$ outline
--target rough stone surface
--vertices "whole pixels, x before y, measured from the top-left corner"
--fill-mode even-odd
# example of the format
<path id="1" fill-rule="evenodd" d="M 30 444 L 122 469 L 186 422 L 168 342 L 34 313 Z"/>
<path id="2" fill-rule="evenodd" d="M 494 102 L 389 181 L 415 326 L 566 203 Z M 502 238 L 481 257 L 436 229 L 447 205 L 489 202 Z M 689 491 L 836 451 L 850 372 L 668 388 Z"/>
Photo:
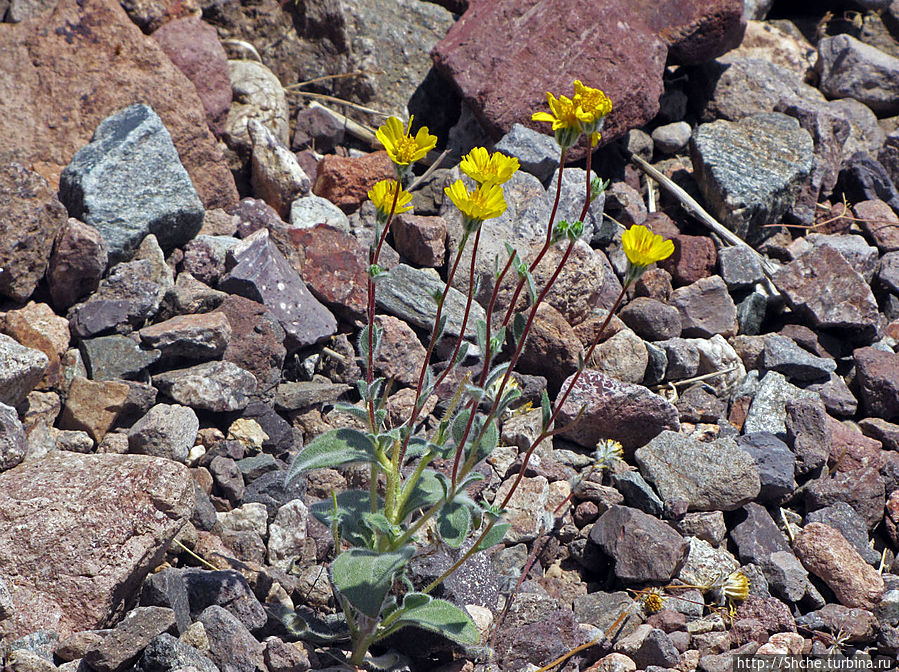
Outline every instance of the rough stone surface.
<path id="1" fill-rule="evenodd" d="M 103 437 L 113 426 L 124 409 L 130 395 L 130 388 L 126 383 L 119 381 L 93 381 L 85 378 L 77 377 L 71 382 L 59 424 L 60 428 L 86 431 L 94 441 L 99 443 Z"/>
<path id="2" fill-rule="evenodd" d="M 168 633 L 163 633 L 153 639 L 143 652 L 136 666 L 140 672 L 169 672 L 176 669 L 195 669 L 199 672 L 220 672 L 215 664 L 195 647 L 181 641 Z"/>
<path id="3" fill-rule="evenodd" d="M 157 404 L 145 415 L 132 426 L 128 432 L 129 450 L 135 453 L 167 458 L 180 462 L 186 462 L 189 451 L 193 446 L 199 427 L 199 420 L 192 409 L 178 405 Z"/>
<path id="4" fill-rule="evenodd" d="M 600 440 L 611 439 L 618 440 L 627 451 L 632 451 L 648 442 L 664 430 L 680 430 L 677 409 L 663 398 L 650 392 L 645 387 L 622 382 L 590 369 L 585 369 L 560 410 L 556 422 L 563 426 L 573 421 L 584 405 L 584 411 L 578 423 L 561 435 L 583 446 L 593 449 Z M 573 379 L 572 375 L 562 385 L 562 393 L 569 389 Z"/>
<path id="5" fill-rule="evenodd" d="M 766 431 L 783 438 L 786 434 L 786 404 L 797 399 L 814 399 L 818 397 L 815 393 L 799 388 L 786 381 L 785 377 L 781 374 L 770 370 L 763 377 L 751 403 L 743 425 L 743 432 L 748 433 Z"/>
<path id="6" fill-rule="evenodd" d="M 784 408 L 785 412 L 785 425 L 787 441 L 796 457 L 796 474 L 801 475 L 818 469 L 825 464 L 829 457 L 832 443 L 832 430 L 823 403 L 819 400 L 811 398 L 788 401 Z"/>
<path id="7" fill-rule="evenodd" d="M 97 288 L 108 263 L 108 251 L 106 243 L 96 228 L 70 217 L 58 234 L 49 263 L 46 276 L 53 304 L 57 309 L 64 310 Z"/>
<path id="8" fill-rule="evenodd" d="M 55 237 L 64 227 L 67 220 L 65 210 L 44 178 L 15 162 L 0 166 L 0 199 L 3 203 L 4 215 L 0 224 L 0 294 L 16 301 L 24 302 L 29 298 L 47 269 Z M 4 155 L 0 143 L 0 159 Z"/>
<path id="9" fill-rule="evenodd" d="M 738 438 L 737 445 L 751 456 L 758 467 L 760 478 L 761 488 L 757 499 L 761 502 L 779 503 L 786 496 L 792 494 L 796 487 L 794 476 L 796 457 L 785 443 L 772 434 L 765 432 L 746 434 Z"/>
<path id="10" fill-rule="evenodd" d="M 796 537 L 793 550 L 806 568 L 824 581 L 833 591 L 840 603 L 849 607 L 873 608 L 879 601 L 884 589 L 883 579 L 875 569 L 866 563 L 858 553 L 839 531 L 821 523 L 812 522 L 808 524 Z"/>
<path id="11" fill-rule="evenodd" d="M 806 515 L 806 522 L 818 522 L 837 530 L 849 541 L 860 555 L 871 565 L 877 566 L 880 560 L 880 553 L 868 545 L 868 536 L 866 530 L 866 521 L 848 504 L 844 502 L 837 502 L 830 506 L 810 512 Z"/>
<path id="12" fill-rule="evenodd" d="M 345 213 L 328 200 L 314 194 L 308 194 L 301 198 L 297 198 L 291 203 L 289 220 L 292 228 L 306 229 L 315 227 L 320 224 L 326 224 L 342 231 L 349 231 L 349 221 Z M 391 230 L 395 226 L 396 218 Z"/>
<path id="13" fill-rule="evenodd" d="M 189 359 L 211 359 L 220 356 L 226 349 L 229 344 L 231 335 L 231 327 L 226 316 L 222 313 L 206 313 L 202 314 L 180 315 L 144 328 L 139 331 L 141 340 L 147 347 L 159 350 L 163 357 L 183 357 Z"/>
<path id="14" fill-rule="evenodd" d="M 0 475 L 0 515 L 8 522 L 0 533 L 0 576 L 10 585 L 15 611 L 11 618 L 3 622 L 3 631 L 14 638 L 41 629 L 51 629 L 63 636 L 82 630 L 107 627 L 125 612 L 127 596 L 134 594 L 148 572 L 160 562 L 166 548 L 191 512 L 194 502 L 194 487 L 186 468 L 166 459 L 129 455 L 83 455 L 60 451 Z M 52 581 L 45 580 L 47 570 L 55 577 Z"/>
<path id="15" fill-rule="evenodd" d="M 302 279 L 290 265 L 270 238 L 267 230 L 261 230 L 254 233 L 228 254 L 233 264 L 226 276 L 220 280 L 219 287 L 224 291 L 240 295 L 263 304 L 279 321 L 287 335 L 286 346 L 291 351 L 314 344 L 334 334 L 337 328 L 336 320 L 330 312 L 312 296 Z"/>
<path id="16" fill-rule="evenodd" d="M 6 312 L 5 316 L 0 319 L 0 331 L 11 337 L 23 346 L 40 350 L 48 357 L 48 365 L 39 387 L 47 389 L 56 386 L 60 381 L 60 357 L 68 350 L 70 337 L 67 320 L 55 314 L 48 304 L 29 302 L 24 307 Z"/>
<path id="17" fill-rule="evenodd" d="M 14 339 L 4 334 L 0 334 L 0 402 L 13 407 L 18 406 L 37 385 L 43 377 L 49 365 L 49 361 L 46 355 L 39 350 L 24 346 Z"/>
<path id="18" fill-rule="evenodd" d="M 669 509 L 682 512 L 691 511 L 734 510 L 754 499 L 760 491 L 759 470 L 751 456 L 730 439 L 719 439 L 709 444 L 666 430 L 634 454 L 643 476 L 653 483 Z"/>
<path id="19" fill-rule="evenodd" d="M 223 360 L 231 362 L 252 373 L 257 380 L 259 392 L 275 387 L 281 380 L 281 372 L 287 351 L 283 343 L 285 339 L 285 332 L 276 318 L 263 304 L 237 295 L 229 295 L 217 310 L 225 314 L 231 327 L 231 339 L 223 355 Z"/>
<path id="20" fill-rule="evenodd" d="M 95 227 L 107 242 L 109 259 L 114 263 L 127 260 L 146 235 L 152 232 L 167 252 L 187 242 L 201 229 L 205 210 L 179 157 L 168 131 L 155 111 L 147 105 L 133 105 L 104 119 L 97 128 L 89 144 L 77 151 L 60 178 L 60 197 L 71 215 Z"/>
<path id="21" fill-rule="evenodd" d="M 445 259 L 447 230 L 445 221 L 440 216 L 419 216 L 409 213 L 405 213 L 396 217 L 391 225 L 391 231 L 397 251 L 411 262 L 420 266 L 431 267 L 439 267 L 443 265 Z"/>
<path id="22" fill-rule="evenodd" d="M 0 473 L 21 463 L 26 453 L 26 435 L 15 409 L 5 404 L 0 403 Z"/>
<path id="23" fill-rule="evenodd" d="M 645 376 L 649 362 L 649 355 L 646 343 L 630 329 L 623 329 L 598 345 L 587 363 L 589 367 L 618 380 L 627 383 L 640 383 L 644 381 Z M 534 371 L 549 376 L 549 371 Z M 576 358 L 577 349 L 571 351 Z M 566 370 L 566 375 L 571 372 Z"/>
<path id="24" fill-rule="evenodd" d="M 605 512 L 593 526 L 590 533 L 590 539 L 615 561 L 615 574 L 620 580 L 641 582 L 652 581 L 670 581 L 680 568 L 688 546 L 686 541 L 672 528 L 658 519 L 633 508 L 617 505 Z"/>
<path id="25" fill-rule="evenodd" d="M 831 373 L 836 370 L 836 360 L 815 356 L 799 346 L 791 339 L 778 334 L 770 334 L 765 337 L 765 343 L 760 362 L 763 368 L 781 373 L 789 380 L 795 382 L 811 382 L 829 379 Z"/>
<path id="26" fill-rule="evenodd" d="M 308 176 L 298 162 L 297 158 L 277 136 L 259 121 L 251 118 L 247 123 L 247 128 L 252 144 L 251 167 L 251 183 L 254 193 L 276 210 L 282 219 L 289 219 L 291 211 L 291 203 L 298 198 L 309 194 L 312 185 Z"/>
<path id="27" fill-rule="evenodd" d="M 691 150 L 697 181 L 713 214 L 725 225 L 751 244 L 767 238 L 771 230 L 764 227 L 777 221 L 789 208 L 800 184 L 810 173 L 812 166 L 813 144 L 808 132 L 801 128 L 797 120 L 778 113 L 753 116 L 736 122 L 721 120 L 699 126 L 694 135 Z"/>
<path id="28" fill-rule="evenodd" d="M 153 383 L 161 392 L 180 404 L 196 409 L 218 412 L 235 411 L 245 408 L 249 402 L 249 397 L 257 391 L 257 381 L 252 374 L 229 361 L 213 361 L 182 369 L 169 371 L 153 376 Z"/>
<path id="29" fill-rule="evenodd" d="M 319 164 L 313 189 L 313 193 L 328 200 L 346 213 L 354 212 L 367 198 L 368 191 L 381 179 L 396 179 L 393 164 L 384 150 L 359 157 L 343 157 L 335 155 L 327 155 Z"/>
<path id="30" fill-rule="evenodd" d="M 288 142 L 288 108 L 285 92 L 278 77 L 267 67 L 256 60 L 228 60 L 229 73 L 233 100 L 226 119 L 224 138 L 230 147 L 236 151 L 243 157 L 248 159 L 252 152 L 253 143 L 249 133 L 248 124 L 251 119 L 257 120 L 270 131 L 286 146 Z"/>
<path id="31" fill-rule="evenodd" d="M 816 66 L 820 78 L 820 87 L 823 93 L 831 98 L 851 98 L 863 103 L 878 114 L 889 115 L 899 113 L 899 105 L 896 101 L 899 94 L 899 59 L 886 53 L 847 34 L 841 34 L 821 39 L 818 44 L 819 57 Z"/>
<path id="32" fill-rule="evenodd" d="M 148 644 L 157 636 L 165 632 L 175 631 L 175 619 L 174 610 L 154 605 L 134 608 L 107 634 L 97 646 L 89 648 L 85 653 L 83 659 L 90 667 L 98 672 L 116 672 L 124 669 L 134 662 Z"/>
<path id="33" fill-rule="evenodd" d="M 680 310 L 682 333 L 685 337 L 702 337 L 706 338 L 719 334 L 726 337 L 735 336 L 738 328 L 736 308 L 724 282 L 719 275 L 701 279 L 690 285 L 674 290 L 671 296 L 671 304 Z"/>
<path id="34" fill-rule="evenodd" d="M 854 350 L 853 355 L 856 365 L 856 379 L 866 414 L 888 420 L 892 420 L 899 417 L 899 355 L 869 347 Z"/>
<path id="35" fill-rule="evenodd" d="M 121 335 L 111 335 L 82 340 L 79 344 L 79 350 L 90 378 L 95 381 L 138 378 L 148 366 L 159 359 L 160 353 L 154 350 L 143 350 L 135 339 Z"/>
<path id="36" fill-rule="evenodd" d="M 209 643 L 209 656 L 221 672 L 252 672 L 263 667 L 262 656 L 264 645 L 256 640 L 251 633 L 239 619 L 220 606 L 212 605 L 203 611 L 197 619 L 203 624 Z"/>
<path id="37" fill-rule="evenodd" d="M 634 299 L 625 305 L 619 312 L 620 319 L 632 329 L 639 337 L 652 341 L 658 341 L 681 336 L 681 312 L 675 307 L 653 298 L 640 296 Z"/>

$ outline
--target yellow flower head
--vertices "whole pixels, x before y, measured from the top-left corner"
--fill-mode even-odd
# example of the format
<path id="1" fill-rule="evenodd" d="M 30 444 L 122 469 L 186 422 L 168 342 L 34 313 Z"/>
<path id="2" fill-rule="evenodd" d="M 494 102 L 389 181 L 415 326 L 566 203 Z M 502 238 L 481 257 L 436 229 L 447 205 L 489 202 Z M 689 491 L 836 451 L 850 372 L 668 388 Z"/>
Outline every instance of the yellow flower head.
<path id="1" fill-rule="evenodd" d="M 634 225 L 622 234 L 622 245 L 628 260 L 633 266 L 645 268 L 653 263 L 663 260 L 670 256 L 674 250 L 673 242 L 651 232 L 647 227 L 640 225 Z"/>
<path id="2" fill-rule="evenodd" d="M 647 615 L 651 615 L 657 613 L 663 609 L 666 598 L 660 588 L 651 588 L 642 596 L 641 603 L 643 610 Z"/>
<path id="3" fill-rule="evenodd" d="M 393 213 L 398 214 L 410 211 L 412 208 L 409 204 L 413 196 L 401 188 L 396 180 L 389 179 L 385 179 L 376 183 L 368 192 L 368 196 L 378 211 L 378 214 L 383 217 L 389 216 L 391 210 L 394 206 L 394 198 L 396 198 L 396 205 Z M 397 197 L 397 188 L 399 188 L 399 193 Z"/>
<path id="4" fill-rule="evenodd" d="M 491 183 L 502 184 L 508 181 L 520 167 L 518 159 L 504 155 L 500 152 L 496 152 L 491 155 L 485 147 L 477 147 L 472 149 L 470 153 L 464 156 L 460 165 L 461 170 L 479 184 Z"/>
<path id="5" fill-rule="evenodd" d="M 404 128 L 402 122 L 396 117 L 391 116 L 386 121 L 376 132 L 376 136 L 385 148 L 391 160 L 399 166 L 408 166 L 424 157 L 436 145 L 437 137 L 429 134 L 427 126 L 420 128 L 415 137 L 410 136 L 413 117 L 410 117 L 408 130 Z"/>
<path id="6" fill-rule="evenodd" d="M 726 597 L 733 601 L 741 602 L 748 597 L 750 585 L 749 580 L 741 571 L 735 571 L 728 575 L 724 581 L 723 588 L 723 592 Z"/>
<path id="7" fill-rule="evenodd" d="M 612 109 L 612 104 L 610 99 L 600 90 L 583 85 L 580 80 L 574 80 L 575 94 L 573 102 L 581 111 L 579 118 L 587 123 L 599 121 L 608 115 Z M 588 116 L 592 118 L 588 120 L 584 118 Z"/>
<path id="8" fill-rule="evenodd" d="M 494 183 L 487 183 L 480 185 L 473 191 L 469 191 L 461 179 L 444 190 L 446 194 L 463 214 L 465 218 L 471 222 L 481 222 L 487 219 L 498 217 L 505 212 L 507 206 L 504 199 L 502 187 Z"/>

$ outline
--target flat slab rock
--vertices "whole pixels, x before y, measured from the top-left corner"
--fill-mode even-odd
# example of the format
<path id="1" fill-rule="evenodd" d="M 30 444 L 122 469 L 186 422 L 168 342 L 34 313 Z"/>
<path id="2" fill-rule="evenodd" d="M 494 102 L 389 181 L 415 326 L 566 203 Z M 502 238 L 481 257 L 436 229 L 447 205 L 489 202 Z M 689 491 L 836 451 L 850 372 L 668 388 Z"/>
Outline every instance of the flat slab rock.
<path id="1" fill-rule="evenodd" d="M 13 615 L 0 623 L 0 633 L 13 639 L 38 630 L 55 630 L 62 638 L 77 631 L 107 627 L 126 611 L 125 597 L 133 595 L 151 569 L 159 564 L 169 543 L 190 515 L 194 505 L 194 484 L 185 466 L 166 459 L 143 456 L 106 454 L 86 455 L 57 450 L 41 460 L 30 461 L 0 475 L 0 580 L 10 588 L 13 604 Z"/>

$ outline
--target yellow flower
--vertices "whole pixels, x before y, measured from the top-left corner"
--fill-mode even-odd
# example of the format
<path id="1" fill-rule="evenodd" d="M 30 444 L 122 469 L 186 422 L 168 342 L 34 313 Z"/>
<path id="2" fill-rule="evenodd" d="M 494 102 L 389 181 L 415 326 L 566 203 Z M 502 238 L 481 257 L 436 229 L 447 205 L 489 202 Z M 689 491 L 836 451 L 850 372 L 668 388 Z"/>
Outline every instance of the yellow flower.
<path id="1" fill-rule="evenodd" d="M 750 585 L 748 578 L 741 571 L 734 571 L 725 578 L 723 585 L 723 592 L 726 597 L 734 601 L 743 601 L 748 597 Z"/>
<path id="2" fill-rule="evenodd" d="M 376 132 L 376 137 L 386 149 L 391 160 L 399 166 L 408 166 L 424 157 L 436 144 L 437 140 L 436 136 L 430 135 L 427 127 L 420 128 L 415 137 L 410 136 L 413 117 L 410 117 L 408 131 L 404 128 L 401 121 L 396 117 L 391 116 L 386 121 Z"/>
<path id="3" fill-rule="evenodd" d="M 582 111 L 578 118 L 587 123 L 596 122 L 607 116 L 612 111 L 612 105 L 611 101 L 601 90 L 585 86 L 580 80 L 574 80 L 575 94 L 573 102 Z M 589 120 L 584 118 L 590 116 Z M 584 132 L 589 132 L 585 128 Z"/>
<path id="4" fill-rule="evenodd" d="M 622 246 L 629 262 L 635 266 L 645 268 L 651 264 L 665 259 L 673 253 L 674 249 L 673 242 L 651 232 L 647 227 L 640 225 L 634 225 L 622 234 Z"/>
<path id="5" fill-rule="evenodd" d="M 473 191 L 469 191 L 461 179 L 443 190 L 470 223 L 481 222 L 487 219 L 498 217 L 505 212 L 507 206 L 504 199 L 502 187 L 493 183 L 486 183 L 479 186 Z"/>
<path id="6" fill-rule="evenodd" d="M 398 214 L 410 211 L 412 207 L 408 205 L 412 198 L 411 194 L 399 187 L 399 196 L 396 195 L 398 184 L 397 180 L 385 179 L 376 183 L 368 192 L 368 196 L 378 211 L 379 215 L 386 217 L 390 214 L 396 196 L 396 206 L 394 212 Z"/>
<path id="7" fill-rule="evenodd" d="M 479 184 L 489 183 L 502 184 L 508 181 L 520 167 L 518 159 L 504 155 L 500 152 L 496 152 L 491 155 L 485 147 L 474 147 L 468 155 L 464 156 L 460 164 L 461 170 Z"/>
<path id="8" fill-rule="evenodd" d="M 666 598 L 661 589 L 657 588 L 650 588 L 642 597 L 641 602 L 643 610 L 647 615 L 651 615 L 657 613 L 663 609 Z"/>

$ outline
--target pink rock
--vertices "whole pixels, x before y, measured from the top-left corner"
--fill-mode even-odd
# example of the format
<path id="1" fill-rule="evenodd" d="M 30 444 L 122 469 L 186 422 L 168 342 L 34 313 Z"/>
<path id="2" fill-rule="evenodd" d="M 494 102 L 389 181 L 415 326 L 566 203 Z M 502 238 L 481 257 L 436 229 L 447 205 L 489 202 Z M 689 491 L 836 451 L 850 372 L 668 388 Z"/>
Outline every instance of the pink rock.
<path id="1" fill-rule="evenodd" d="M 425 349 L 412 329 L 404 322 L 396 317 L 385 315 L 377 315 L 375 319 L 376 324 L 383 330 L 381 344 L 375 359 L 375 369 L 376 375 L 395 379 L 395 384 L 411 387 L 416 385 L 426 353 Z"/>
<path id="2" fill-rule="evenodd" d="M 54 239 L 67 220 L 66 211 L 46 181 L 42 177 L 18 164 L 0 165 L 0 203 L 2 203 L 3 215 L 0 219 L 0 294 L 22 303 L 29 298 L 46 271 L 51 253 Z M 10 24 L 0 24 L 0 43 L 2 43 L 3 27 Z M 4 137 L 15 129 L 8 125 Z M 0 139 L 0 154 L 2 156 L 4 139 Z M 0 64 L 0 77 L 4 74 Z M 0 111 L 4 103 L 0 98 Z M 3 88 L 0 84 L 0 96 Z"/>
<path id="3" fill-rule="evenodd" d="M 884 466 L 881 451 L 882 445 L 880 441 L 868 437 L 856 430 L 828 416 L 827 421 L 830 426 L 832 441 L 828 463 L 830 474 L 838 471 L 845 472 L 852 472 L 867 467 L 879 470 Z"/>
<path id="4" fill-rule="evenodd" d="M 67 309 L 80 299 L 97 289 L 106 267 L 108 247 L 100 233 L 94 227 L 70 217 L 58 236 L 46 276 L 54 306 L 61 311 Z"/>
<path id="5" fill-rule="evenodd" d="M 722 278 L 717 275 L 701 279 L 687 286 L 674 290 L 669 301 L 681 312 L 682 336 L 708 338 L 718 333 L 727 338 L 736 335 L 738 328 L 736 307 Z"/>
<path id="6" fill-rule="evenodd" d="M 447 228 L 444 219 L 438 216 L 418 216 L 407 213 L 396 217 L 391 225 L 391 231 L 397 251 L 413 263 L 420 266 L 433 267 L 443 266 L 446 249 Z"/>
<path id="7" fill-rule="evenodd" d="M 600 440 L 611 439 L 619 441 L 626 450 L 633 450 L 644 445 L 664 430 L 679 431 L 680 426 L 677 409 L 662 397 L 639 385 L 622 382 L 591 369 L 585 369 L 571 393 L 561 408 L 556 420 L 557 426 L 564 426 L 573 421 L 584 407 L 583 414 L 578 422 L 561 436 L 593 450 Z M 562 384 L 562 393 L 570 386 L 573 375 Z"/>
<path id="8" fill-rule="evenodd" d="M 852 210 L 866 236 L 876 245 L 881 253 L 899 250 L 899 217 L 886 202 L 875 200 L 868 200 L 855 204 Z"/>
<path id="9" fill-rule="evenodd" d="M 70 335 L 68 321 L 64 318 L 55 314 L 47 304 L 30 302 L 21 309 L 8 311 L 0 322 L 0 331 L 12 337 L 22 345 L 39 350 L 47 356 L 49 364 L 42 380 L 38 385 L 39 389 L 52 388 L 60 382 L 60 358 L 69 347 Z"/>
<path id="10" fill-rule="evenodd" d="M 365 319 L 367 311 L 367 252 L 353 236 L 329 225 L 323 224 L 310 229 L 288 229 L 288 235 L 297 252 L 297 268 L 313 293 L 338 314 L 351 321 Z"/>
<path id="11" fill-rule="evenodd" d="M 853 354 L 856 366 L 856 378 L 866 414 L 889 420 L 899 418 L 899 355 L 891 352 L 886 352 L 869 347 L 856 349 Z"/>
<path id="12" fill-rule="evenodd" d="M 142 34 L 116 0 L 61 0 L 54 10 L 18 24 L 0 23 L 0 44 L 5 45 L 0 64 L 0 118 L 4 119 L 5 131 L 0 138 L 0 155 L 28 164 L 35 160 L 67 166 L 76 151 L 88 142 L 98 124 L 110 114 L 135 103 L 148 103 L 161 118 L 169 131 L 182 162 L 206 207 L 226 207 L 239 199 L 226 159 L 208 128 L 205 111 L 196 90 L 164 54 L 154 39 Z"/>
<path id="13" fill-rule="evenodd" d="M 717 251 L 713 240 L 706 236 L 677 235 L 672 238 L 675 247 L 674 252 L 669 258 L 658 263 L 659 267 L 669 272 L 675 284 L 679 286 L 688 285 L 701 279 L 709 277 L 714 273 L 717 262 Z"/>
<path id="14" fill-rule="evenodd" d="M 559 389 L 565 379 L 577 369 L 579 355 L 583 356 L 583 349 L 577 335 L 565 319 L 557 310 L 547 303 L 541 303 L 538 309 L 516 369 L 523 372 L 547 377 L 548 388 L 552 394 Z"/>
<path id="15" fill-rule="evenodd" d="M 113 626 L 128 608 L 123 596 L 135 594 L 149 572 L 162 561 L 166 548 L 194 509 L 194 485 L 186 467 L 171 460 L 137 455 L 85 455 L 64 451 L 55 451 L 43 459 L 31 461 L 0 475 L 0 518 L 7 522 L 0 529 L 0 573 L 10 588 L 14 607 L 12 617 L 3 621 L 2 632 L 13 639 L 44 629 L 55 630 L 62 639 L 75 632 Z"/>
<path id="16" fill-rule="evenodd" d="M 682 65 L 696 65 L 713 59 L 740 45 L 746 28 L 746 21 L 743 15 L 743 3 L 739 0 L 637 0 L 633 4 L 645 12 L 646 22 L 669 46 L 668 58 L 670 62 Z"/>
<path id="17" fill-rule="evenodd" d="M 385 150 L 358 157 L 344 157 L 329 155 L 319 162 L 313 192 L 317 195 L 326 198 L 347 213 L 354 212 L 368 198 L 367 193 L 375 183 L 383 179 L 395 179 L 395 174 L 393 166 Z"/>
<path id="18" fill-rule="evenodd" d="M 203 104 L 209 127 L 217 137 L 222 134 L 232 99 L 232 91 L 226 54 L 218 39 L 215 28 L 194 17 L 185 17 L 167 22 L 151 34 L 169 58 L 193 83 Z"/>
<path id="19" fill-rule="evenodd" d="M 794 552 L 806 569 L 820 578 L 830 587 L 841 604 L 849 607 L 874 608 L 879 602 L 884 589 L 884 581 L 876 569 L 866 563 L 855 549 L 838 530 L 821 523 L 811 522 L 795 537 Z"/>

